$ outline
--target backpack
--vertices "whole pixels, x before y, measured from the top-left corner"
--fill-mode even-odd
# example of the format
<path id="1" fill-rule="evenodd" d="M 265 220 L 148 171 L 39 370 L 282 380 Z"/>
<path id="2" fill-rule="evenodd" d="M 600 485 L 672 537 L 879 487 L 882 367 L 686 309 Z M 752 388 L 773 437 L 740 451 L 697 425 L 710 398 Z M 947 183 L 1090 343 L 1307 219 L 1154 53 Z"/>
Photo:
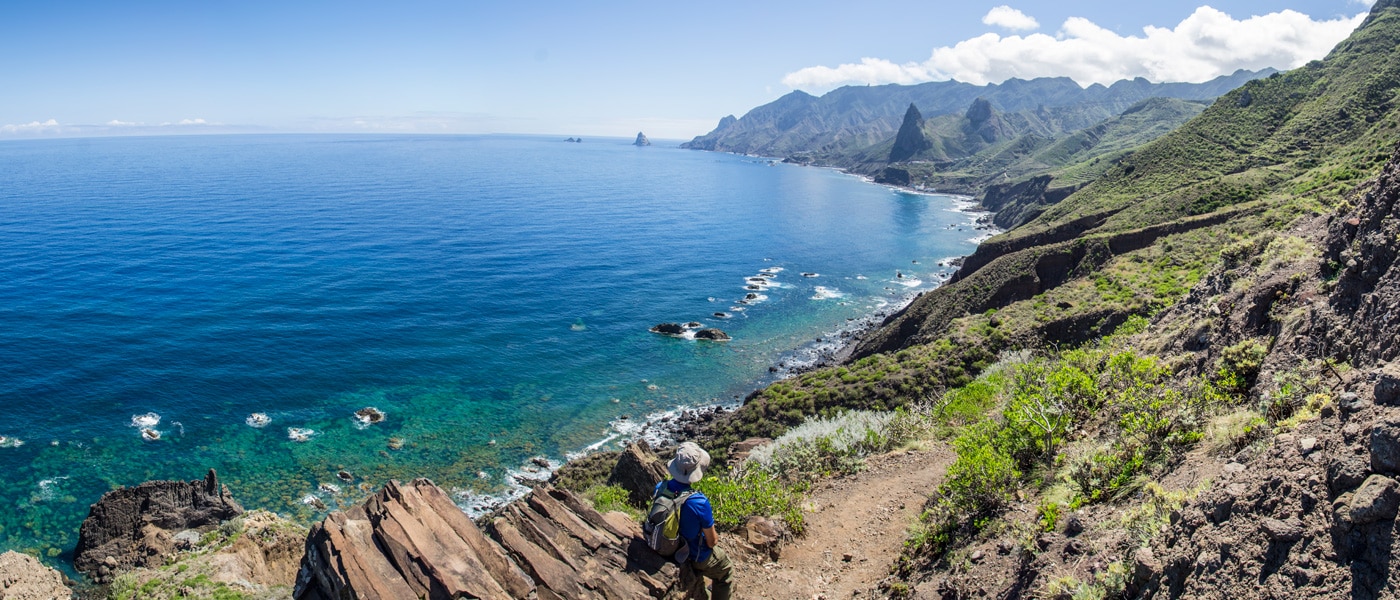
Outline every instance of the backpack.
<path id="1" fill-rule="evenodd" d="M 683 563 L 690 557 L 690 550 L 687 543 L 679 534 L 681 508 L 696 491 L 692 490 L 677 493 L 670 490 L 669 486 L 662 484 L 654 496 L 643 527 L 644 537 L 649 547 L 665 558 L 671 558 L 678 563 Z"/>

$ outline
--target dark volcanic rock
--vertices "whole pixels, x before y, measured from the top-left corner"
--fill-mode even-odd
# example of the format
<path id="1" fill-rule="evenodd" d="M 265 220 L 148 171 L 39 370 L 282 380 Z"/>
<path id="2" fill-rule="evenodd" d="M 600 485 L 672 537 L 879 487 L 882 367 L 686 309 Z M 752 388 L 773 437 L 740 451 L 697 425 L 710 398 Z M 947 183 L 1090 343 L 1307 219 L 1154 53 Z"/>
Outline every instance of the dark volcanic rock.
<path id="1" fill-rule="evenodd" d="M 928 140 L 923 131 L 924 119 L 922 115 L 912 102 L 906 112 L 889 156 L 889 162 L 898 162 L 909 159 L 919 153 L 932 147 L 932 142 Z"/>
<path id="2" fill-rule="evenodd" d="M 1371 454 L 1371 469 L 1376 472 L 1387 473 L 1393 473 L 1400 472 L 1400 420 L 1393 419 L 1376 423 L 1372 428 L 1370 444 Z"/>
<path id="3" fill-rule="evenodd" d="M 638 146 L 649 146 L 652 144 L 647 137 L 641 132 L 639 132 L 633 144 L 633 145 Z"/>
<path id="4" fill-rule="evenodd" d="M 620 455 L 607 481 L 607 484 L 621 486 L 629 492 L 629 501 L 636 506 L 644 506 L 650 502 L 655 486 L 667 477 L 667 469 L 643 439 L 626 446 Z"/>
<path id="5" fill-rule="evenodd" d="M 699 340 L 726 341 L 733 339 L 725 332 L 715 328 L 708 328 L 706 329 L 701 329 L 695 333 L 695 339 Z"/>
<path id="6" fill-rule="evenodd" d="M 159 566 L 176 547 L 173 535 L 185 529 L 211 529 L 223 521 L 240 515 L 245 511 L 233 498 L 227 488 L 219 485 L 215 471 L 211 469 L 204 480 L 185 481 L 154 481 L 109 492 L 91 507 L 89 515 L 81 525 L 74 561 L 75 568 L 100 582 L 109 580 L 117 572 L 137 566 Z"/>
<path id="7" fill-rule="evenodd" d="M 359 507 L 332 514 L 310 531 L 295 596 L 298 600 L 346 598 L 478 598 L 487 599 L 552 598 L 662 598 L 673 592 L 679 569 L 648 549 L 635 522 L 615 514 L 606 517 L 569 492 L 542 487 L 501 510 L 484 533 L 432 482 L 420 478 L 407 485 L 391 483 Z"/>
<path id="8" fill-rule="evenodd" d="M 1382 521 L 1394 520 L 1400 507 L 1400 482 L 1381 475 L 1371 475 L 1351 496 L 1344 506 L 1339 509 L 1339 516 L 1343 521 L 1356 525 L 1362 525 Z"/>
<path id="9" fill-rule="evenodd" d="M 678 323 L 661 323 L 650 328 L 651 332 L 664 335 L 677 336 L 682 335 L 686 330 L 684 326 Z"/>

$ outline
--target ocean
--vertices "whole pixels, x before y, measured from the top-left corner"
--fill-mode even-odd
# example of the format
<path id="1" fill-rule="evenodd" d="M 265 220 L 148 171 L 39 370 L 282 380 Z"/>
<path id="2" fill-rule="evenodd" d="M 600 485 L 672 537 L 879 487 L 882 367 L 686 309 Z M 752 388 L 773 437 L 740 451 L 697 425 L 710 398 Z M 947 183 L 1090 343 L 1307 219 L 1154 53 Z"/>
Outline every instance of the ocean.
<path id="1" fill-rule="evenodd" d="M 530 459 L 542 456 L 554 464 L 585 449 L 615 447 L 648 419 L 681 408 L 733 402 L 776 376 L 771 366 L 800 367 L 834 346 L 841 330 L 937 285 L 951 270 L 942 263 L 975 249 L 972 216 L 958 198 L 900 192 L 829 170 L 778 164 L 766 159 L 629 144 L 630 140 L 494 136 L 248 136 L 0 141 L 0 535 L 0 549 L 29 550 L 60 562 L 70 556 L 89 505 L 110 489 L 153 479 L 197 479 L 213 467 L 243 505 L 310 520 L 389 479 L 432 478 L 471 511 L 519 489 L 516 477 L 547 477 Z M 661 336 L 647 330 L 662 322 L 694 322 L 730 333 L 727 343 Z M 367 406 L 384 414 L 378 423 L 355 418 Z"/>

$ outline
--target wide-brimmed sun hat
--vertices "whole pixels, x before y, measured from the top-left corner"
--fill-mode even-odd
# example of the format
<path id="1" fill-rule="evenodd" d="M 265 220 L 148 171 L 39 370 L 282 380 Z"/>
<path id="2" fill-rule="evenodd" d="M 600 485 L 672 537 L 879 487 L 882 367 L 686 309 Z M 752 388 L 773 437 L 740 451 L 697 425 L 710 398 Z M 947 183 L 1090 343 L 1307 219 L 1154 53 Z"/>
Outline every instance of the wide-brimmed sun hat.
<path id="1" fill-rule="evenodd" d="M 705 470 L 710 464 L 711 458 L 709 454 L 693 442 L 684 442 L 677 448 L 675 457 L 668 463 L 668 471 L 672 478 L 681 483 L 692 484 L 702 479 Z"/>

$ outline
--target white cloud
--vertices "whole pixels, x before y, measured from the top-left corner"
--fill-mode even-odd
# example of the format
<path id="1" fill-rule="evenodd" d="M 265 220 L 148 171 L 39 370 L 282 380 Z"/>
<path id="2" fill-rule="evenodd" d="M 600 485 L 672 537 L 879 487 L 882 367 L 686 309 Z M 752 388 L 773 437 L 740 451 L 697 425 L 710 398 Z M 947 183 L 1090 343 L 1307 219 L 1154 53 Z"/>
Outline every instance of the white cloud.
<path id="1" fill-rule="evenodd" d="M 1038 29 L 1040 25 L 1037 20 L 1016 9 L 1006 5 L 1002 5 L 993 8 L 983 17 L 982 22 L 987 25 L 996 26 L 1015 31 L 1026 31 Z"/>
<path id="2" fill-rule="evenodd" d="M 194 119 L 182 119 L 177 125 L 203 125 L 208 124 L 205 119 L 199 118 Z"/>
<path id="3" fill-rule="evenodd" d="M 35 121 L 25 124 L 7 124 L 0 127 L 0 133 L 9 134 L 33 134 L 44 133 L 58 130 L 60 126 L 58 122 L 52 118 L 43 122 Z"/>
<path id="4" fill-rule="evenodd" d="M 782 78 L 789 87 L 818 91 L 846 84 L 905 84 L 952 79 L 977 84 L 1000 82 L 1010 78 L 1067 76 L 1084 85 L 1138 77 L 1161 82 L 1199 82 L 1242 69 L 1258 70 L 1267 67 L 1290 69 L 1322 57 L 1364 20 L 1366 13 L 1329 20 L 1316 20 L 1299 12 L 1288 10 L 1238 20 L 1210 6 L 1201 6 L 1174 28 L 1146 26 L 1141 35 L 1125 37 L 1078 16 L 1067 19 L 1054 37 L 1044 34 L 1001 36 L 991 32 L 934 50 L 928 61 L 898 64 L 885 59 L 863 58 L 860 63 L 803 68 Z"/>
<path id="5" fill-rule="evenodd" d="M 142 125 L 142 123 L 132 122 L 126 122 L 116 119 L 114 119 L 106 123 L 107 126 L 112 127 L 133 127 Z"/>

